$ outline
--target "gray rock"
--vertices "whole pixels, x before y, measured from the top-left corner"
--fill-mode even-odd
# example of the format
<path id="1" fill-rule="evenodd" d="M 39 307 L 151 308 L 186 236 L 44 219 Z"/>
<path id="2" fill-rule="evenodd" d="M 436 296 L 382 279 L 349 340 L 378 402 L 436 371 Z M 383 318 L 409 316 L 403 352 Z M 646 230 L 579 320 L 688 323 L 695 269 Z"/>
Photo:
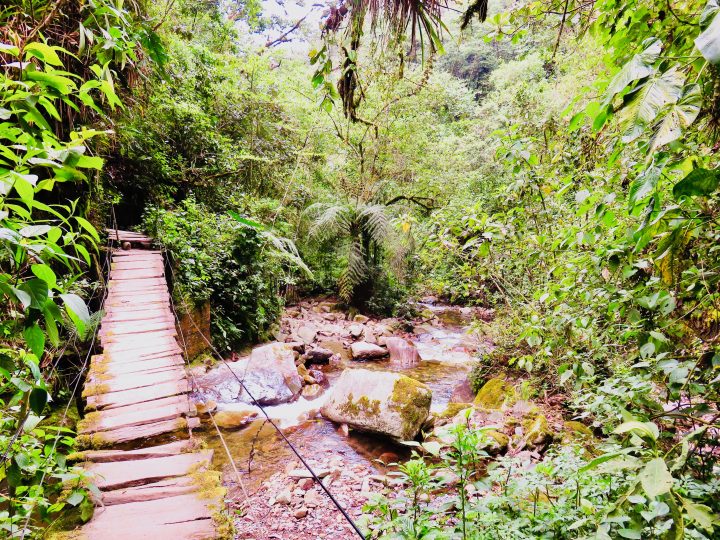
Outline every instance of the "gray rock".
<path id="1" fill-rule="evenodd" d="M 313 325 L 307 324 L 299 327 L 296 333 L 297 337 L 306 344 L 310 344 L 314 342 L 317 335 L 318 329 Z"/>
<path id="2" fill-rule="evenodd" d="M 250 356 L 233 363 L 219 366 L 200 379 L 199 384 L 206 393 L 214 396 L 217 401 L 226 403 L 241 401 L 251 404 L 252 400 L 248 394 L 242 387 L 238 379 L 242 380 L 250 393 L 260 404 L 267 405 L 277 404 L 291 401 L 297 398 L 302 388 L 302 382 L 294 362 L 294 351 L 284 343 L 272 343 L 254 348 Z"/>
<path id="3" fill-rule="evenodd" d="M 433 392 L 425 385 L 400 373 L 372 371 L 363 369 L 346 369 L 341 375 L 321 411 L 322 415 L 332 421 L 346 424 L 355 429 L 382 434 L 397 440 L 409 440 L 415 437 L 428 416 Z"/>
<path id="4" fill-rule="evenodd" d="M 304 358 L 305 358 L 306 363 L 310 363 L 321 364 L 328 363 L 333 354 L 334 354 L 332 350 L 326 348 L 319 347 L 307 351 Z"/>

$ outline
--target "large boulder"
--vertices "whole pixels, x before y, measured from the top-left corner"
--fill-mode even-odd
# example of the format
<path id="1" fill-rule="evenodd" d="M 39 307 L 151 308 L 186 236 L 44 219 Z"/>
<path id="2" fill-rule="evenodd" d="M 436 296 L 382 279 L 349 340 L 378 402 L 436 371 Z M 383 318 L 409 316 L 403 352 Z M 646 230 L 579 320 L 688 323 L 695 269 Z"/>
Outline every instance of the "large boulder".
<path id="1" fill-rule="evenodd" d="M 380 346 L 361 341 L 360 342 L 356 342 L 351 345 L 351 354 L 353 359 L 362 361 L 379 359 L 388 355 L 388 351 Z"/>
<path id="2" fill-rule="evenodd" d="M 387 337 L 385 340 L 385 345 L 389 353 L 392 362 L 400 366 L 409 367 L 417 365 L 421 359 L 419 354 L 415 345 L 400 337 Z"/>
<path id="3" fill-rule="evenodd" d="M 323 416 L 335 422 L 348 425 L 358 430 L 382 434 L 400 441 L 413 439 L 418 433 L 429 414 L 432 397 L 432 392 L 427 386 L 407 376 L 397 373 L 373 371 L 362 369 L 346 369 L 341 375 L 321 411 Z"/>
<path id="4" fill-rule="evenodd" d="M 271 405 L 292 401 L 298 397 L 302 388 L 302 380 L 295 365 L 293 350 L 284 343 L 272 343 L 254 348 L 249 357 L 229 364 L 224 364 L 211 371 L 199 381 L 201 388 L 205 393 L 214 395 L 217 401 L 226 403 L 240 401 L 251 404 L 253 400 L 242 387 L 238 379 L 244 381 L 245 387 L 260 404 Z"/>
<path id="5" fill-rule="evenodd" d="M 310 324 L 307 324 L 300 326 L 296 332 L 296 336 L 303 342 L 306 344 L 310 344 L 314 342 L 316 338 L 318 331 L 314 325 Z"/>

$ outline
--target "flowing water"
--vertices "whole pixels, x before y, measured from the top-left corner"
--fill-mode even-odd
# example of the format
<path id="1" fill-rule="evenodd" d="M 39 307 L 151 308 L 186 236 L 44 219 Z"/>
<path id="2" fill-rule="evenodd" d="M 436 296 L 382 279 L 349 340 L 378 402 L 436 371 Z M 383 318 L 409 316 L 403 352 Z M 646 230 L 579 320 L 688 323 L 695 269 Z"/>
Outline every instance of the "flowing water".
<path id="1" fill-rule="evenodd" d="M 321 396 L 313 400 L 301 398 L 294 402 L 264 408 L 268 414 L 303 456 L 321 463 L 336 455 L 341 456 L 346 464 L 371 463 L 378 471 L 383 468 L 376 460 L 383 455 L 384 460 L 403 459 L 409 455 L 407 448 L 381 437 L 351 430 L 348 436 L 343 435 L 336 425 L 317 414 L 344 368 L 331 364 L 322 367 L 330 385 Z M 482 347 L 482 343 L 470 335 L 462 319 L 441 321 L 435 325 L 423 324 L 416 328 L 412 339 L 422 359 L 418 365 L 408 367 L 396 365 L 390 360 L 363 362 L 347 360 L 344 367 L 401 372 L 426 384 L 433 392 L 431 411 L 438 412 L 444 410 L 455 388 L 465 380 L 473 361 L 473 352 Z M 296 458 L 288 446 L 258 409 L 258 419 L 237 431 L 223 431 L 223 437 L 248 490 L 253 491 L 268 477 L 279 470 L 284 470 L 288 462 Z M 215 462 L 224 472 L 230 484 L 235 477 L 220 439 L 214 429 L 206 429 L 205 439 L 209 447 L 215 449 Z M 244 403 L 224 403 L 219 405 L 220 410 L 247 409 L 251 407 Z"/>

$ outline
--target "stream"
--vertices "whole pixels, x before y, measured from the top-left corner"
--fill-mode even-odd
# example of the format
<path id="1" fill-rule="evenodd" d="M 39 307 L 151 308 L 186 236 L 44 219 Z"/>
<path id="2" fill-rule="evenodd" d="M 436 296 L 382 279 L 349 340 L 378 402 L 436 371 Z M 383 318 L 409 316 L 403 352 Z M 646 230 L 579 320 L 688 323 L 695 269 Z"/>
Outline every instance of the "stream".
<path id="1" fill-rule="evenodd" d="M 398 332 L 392 334 L 405 338 L 416 346 L 421 358 L 419 364 L 409 367 L 401 366 L 388 359 L 377 361 L 354 361 L 345 353 L 341 362 L 320 366 L 330 385 L 320 396 L 312 400 L 301 397 L 293 402 L 264 407 L 268 414 L 303 456 L 321 462 L 339 455 L 348 465 L 363 464 L 381 473 L 383 466 L 375 460 L 381 458 L 388 463 L 409 457 L 408 449 L 381 436 L 350 430 L 347 437 L 338 426 L 322 417 L 319 410 L 332 391 L 333 385 L 345 368 L 362 368 L 372 370 L 401 372 L 426 384 L 433 391 L 431 412 L 442 412 L 450 401 L 453 391 L 465 381 L 473 362 L 476 351 L 483 349 L 488 345 L 470 334 L 466 318 L 449 307 L 423 304 L 424 313 L 433 312 L 431 322 L 417 321 L 412 333 Z M 218 404 L 218 410 L 238 410 L 257 409 L 258 419 L 237 430 L 223 430 L 223 437 L 248 490 L 255 491 L 269 476 L 286 467 L 287 463 L 295 458 L 288 446 L 258 409 L 241 402 Z M 208 447 L 215 450 L 214 465 L 222 471 L 228 485 L 236 484 L 235 476 L 222 443 L 215 430 L 206 422 L 206 428 L 202 435 Z M 202 402 L 209 397 L 201 390 L 195 394 L 195 399 Z M 330 329 L 337 329 L 339 323 L 333 322 Z M 315 321 L 322 334 L 323 326 Z"/>

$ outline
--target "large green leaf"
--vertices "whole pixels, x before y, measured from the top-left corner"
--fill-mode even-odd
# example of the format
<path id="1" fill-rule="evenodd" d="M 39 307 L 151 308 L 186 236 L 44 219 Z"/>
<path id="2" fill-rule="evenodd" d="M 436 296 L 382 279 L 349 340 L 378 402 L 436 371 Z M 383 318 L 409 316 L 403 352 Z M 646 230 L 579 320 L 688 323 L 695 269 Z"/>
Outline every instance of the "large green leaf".
<path id="1" fill-rule="evenodd" d="M 669 104 L 674 103 L 678 100 L 681 94 L 684 81 L 684 76 L 678 69 L 673 68 L 661 74 L 657 74 L 650 78 L 642 84 L 629 95 L 623 110 L 621 117 L 626 126 L 626 130 L 622 138 L 623 142 L 631 142 L 641 136 L 658 115 L 661 110 Z"/>
<path id="2" fill-rule="evenodd" d="M 608 85 L 605 102 L 606 105 L 611 102 L 614 96 L 623 90 L 631 83 L 635 81 L 652 75 L 655 71 L 653 65 L 658 59 L 662 49 L 662 44 L 660 40 L 656 38 L 650 38 L 643 43 L 644 48 L 642 52 L 633 56 L 614 77 Z"/>
<path id="3" fill-rule="evenodd" d="M 44 351 L 45 337 L 44 333 L 37 323 L 33 323 L 32 325 L 25 328 L 23 332 L 23 337 L 31 352 L 39 359 L 42 357 Z"/>
<path id="4" fill-rule="evenodd" d="M 660 163 L 655 162 L 648 167 L 634 180 L 630 186 L 628 200 L 631 211 L 638 203 L 642 201 L 655 191 L 659 179 L 662 173 L 665 160 Z"/>
<path id="5" fill-rule="evenodd" d="M 692 171 L 675 185 L 673 189 L 673 195 L 675 199 L 679 199 L 684 196 L 706 196 L 714 192 L 718 187 L 720 183 L 720 175 L 718 170 L 713 170 L 701 168 L 697 168 Z"/>
<path id="6" fill-rule="evenodd" d="M 80 334 L 84 333 L 91 321 L 89 312 L 85 303 L 77 294 L 61 294 L 60 297 L 64 300 L 66 311 Z"/>
<path id="7" fill-rule="evenodd" d="M 705 59 L 712 64 L 716 64 L 720 63 L 720 17 L 716 14 L 709 26 L 696 38 L 695 45 Z"/>
<path id="8" fill-rule="evenodd" d="M 31 392 L 29 398 L 29 402 L 31 410 L 37 415 L 40 416 L 42 413 L 48 401 L 48 395 L 47 391 L 41 388 L 34 388 Z"/>
<path id="9" fill-rule="evenodd" d="M 665 461 L 661 458 L 655 458 L 648 462 L 640 473 L 638 477 L 645 492 L 650 499 L 669 492 L 672 488 L 673 484 L 673 478 L 669 471 Z"/>
<path id="10" fill-rule="evenodd" d="M 658 125 L 651 143 L 650 153 L 652 153 L 657 149 L 678 139 L 682 136 L 683 131 L 689 127 L 695 120 L 699 113 L 702 102 L 702 97 L 699 84 L 691 84 L 684 87 L 680 96 L 676 103 L 672 105 Z"/>

